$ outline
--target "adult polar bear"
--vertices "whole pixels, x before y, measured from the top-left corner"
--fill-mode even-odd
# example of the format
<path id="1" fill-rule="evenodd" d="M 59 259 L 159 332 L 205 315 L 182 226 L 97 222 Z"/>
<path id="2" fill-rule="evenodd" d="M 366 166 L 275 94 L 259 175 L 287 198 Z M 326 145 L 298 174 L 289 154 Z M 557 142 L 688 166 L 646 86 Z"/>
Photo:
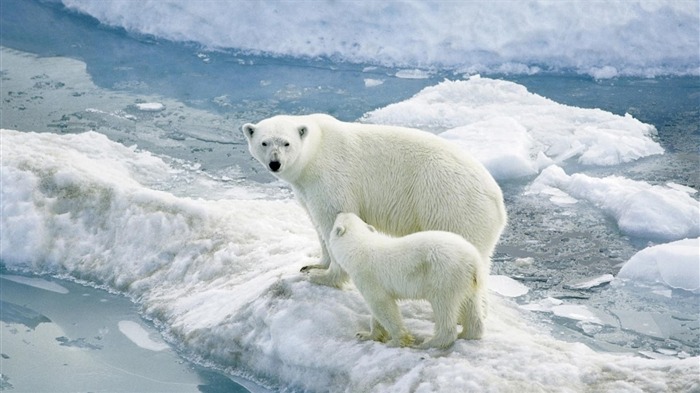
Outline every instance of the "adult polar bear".
<path id="1" fill-rule="evenodd" d="M 490 271 L 490 258 L 507 220 L 501 189 L 484 166 L 465 152 L 429 132 L 401 127 L 342 122 L 328 115 L 314 114 L 305 116 L 277 116 L 242 126 L 251 154 L 276 177 L 290 183 L 296 196 L 311 218 L 320 239 L 322 254 L 320 264 L 303 267 L 302 271 L 309 271 L 312 282 L 339 288 L 349 277 L 332 259 L 328 251 L 328 241 L 337 213 L 354 213 L 367 223 L 389 235 L 402 236 L 421 231 L 438 230 L 459 234 L 473 244 L 480 253 L 486 272 Z"/>

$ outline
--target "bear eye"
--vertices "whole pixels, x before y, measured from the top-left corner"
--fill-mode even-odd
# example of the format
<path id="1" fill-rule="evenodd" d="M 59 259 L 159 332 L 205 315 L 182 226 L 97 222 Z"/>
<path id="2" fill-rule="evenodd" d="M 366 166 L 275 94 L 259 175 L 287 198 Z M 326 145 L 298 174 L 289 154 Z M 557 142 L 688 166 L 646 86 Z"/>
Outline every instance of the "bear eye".
<path id="1" fill-rule="evenodd" d="M 285 147 L 289 147 L 290 145 L 289 141 L 288 143 L 287 141 L 284 145 Z"/>
<path id="2" fill-rule="evenodd" d="M 267 142 L 262 142 L 262 146 L 265 147 L 267 147 Z"/>

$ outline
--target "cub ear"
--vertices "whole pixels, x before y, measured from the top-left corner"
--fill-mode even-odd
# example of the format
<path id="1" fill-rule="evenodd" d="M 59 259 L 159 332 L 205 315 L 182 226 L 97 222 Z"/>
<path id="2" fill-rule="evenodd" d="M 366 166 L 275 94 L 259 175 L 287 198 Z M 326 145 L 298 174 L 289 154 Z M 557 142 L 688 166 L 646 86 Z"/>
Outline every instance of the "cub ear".
<path id="1" fill-rule="evenodd" d="M 370 232 L 377 232 L 376 228 L 371 225 L 368 224 L 367 226 Z"/>
<path id="2" fill-rule="evenodd" d="M 248 124 L 243 125 L 241 129 L 247 138 L 250 139 L 253 135 L 255 131 L 255 127 L 254 124 L 250 123 L 246 123 Z"/>
<path id="3" fill-rule="evenodd" d="M 308 132 L 308 128 L 307 127 L 302 125 L 298 127 L 298 131 L 300 138 L 304 138 Z"/>
<path id="4" fill-rule="evenodd" d="M 346 231 L 346 230 L 344 226 L 338 226 L 334 228 L 336 237 L 340 237 L 343 236 Z"/>

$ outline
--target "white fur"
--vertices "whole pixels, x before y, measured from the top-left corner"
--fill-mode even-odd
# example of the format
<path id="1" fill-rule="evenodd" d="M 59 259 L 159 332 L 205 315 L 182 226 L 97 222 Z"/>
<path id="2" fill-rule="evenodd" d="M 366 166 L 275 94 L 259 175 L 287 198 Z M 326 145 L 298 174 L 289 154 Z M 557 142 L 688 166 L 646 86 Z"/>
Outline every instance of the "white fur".
<path id="1" fill-rule="evenodd" d="M 311 280 L 320 284 L 339 287 L 347 280 L 347 275 L 331 258 L 327 250 L 328 238 L 336 215 L 341 212 L 352 212 L 381 231 L 394 236 L 401 236 L 425 230 L 441 230 L 459 234 L 473 244 L 480 253 L 485 270 L 490 271 L 490 258 L 507 220 L 501 190 L 487 170 L 474 158 L 435 135 L 418 130 L 389 126 L 342 122 L 328 115 L 315 114 L 306 116 L 276 116 L 254 124 L 245 124 L 242 129 L 247 138 L 251 154 L 277 177 L 290 183 L 301 205 L 307 210 L 319 236 L 322 252 L 320 263 L 301 270 L 328 269 L 311 271 Z"/>
<path id="2" fill-rule="evenodd" d="M 383 341 L 390 337 L 389 346 L 405 346 L 413 343 L 413 338 L 404 326 L 396 300 L 401 299 L 424 299 L 429 301 L 433 309 L 435 321 L 435 331 L 433 337 L 420 346 L 445 348 L 453 344 L 457 336 L 456 326 L 458 322 L 463 326 L 459 338 L 480 339 L 483 332 L 483 316 L 482 307 L 485 288 L 485 276 L 480 254 L 473 245 L 460 236 L 449 232 L 439 231 L 426 231 L 395 238 L 380 233 L 352 213 L 341 213 L 337 217 L 329 239 L 330 251 L 336 262 L 347 272 L 369 306 L 372 314 L 371 332 L 358 332 L 358 338 Z"/>

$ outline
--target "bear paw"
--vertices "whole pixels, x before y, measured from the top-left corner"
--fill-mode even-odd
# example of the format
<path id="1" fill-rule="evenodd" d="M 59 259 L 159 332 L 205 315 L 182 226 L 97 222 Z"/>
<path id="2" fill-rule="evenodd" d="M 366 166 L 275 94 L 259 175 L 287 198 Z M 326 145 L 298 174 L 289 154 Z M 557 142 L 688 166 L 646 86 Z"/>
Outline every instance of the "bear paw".
<path id="1" fill-rule="evenodd" d="M 335 288 L 341 288 L 344 282 L 343 280 L 339 280 L 336 275 L 329 274 L 327 270 L 322 271 L 314 270 L 308 271 L 310 281 L 315 284 L 327 286 Z"/>
<path id="2" fill-rule="evenodd" d="M 415 341 L 414 337 L 410 334 L 408 333 L 404 333 L 397 338 L 393 338 L 387 342 L 387 346 L 392 347 L 408 347 L 412 345 Z"/>
<path id="3" fill-rule="evenodd" d="M 316 265 L 311 265 L 303 266 L 300 270 L 300 272 L 305 273 L 307 273 L 315 269 L 328 269 L 328 266 L 320 264 L 314 264 Z"/>
<path id="4" fill-rule="evenodd" d="M 454 344 L 454 339 L 441 338 L 437 337 L 433 337 L 428 339 L 418 346 L 419 349 L 437 348 L 441 349 L 445 349 L 449 347 Z"/>
<path id="5" fill-rule="evenodd" d="M 388 340 L 388 336 L 384 334 L 385 333 L 380 331 L 378 332 L 361 331 L 356 333 L 356 336 L 359 340 L 364 341 L 372 341 L 385 342 Z"/>

